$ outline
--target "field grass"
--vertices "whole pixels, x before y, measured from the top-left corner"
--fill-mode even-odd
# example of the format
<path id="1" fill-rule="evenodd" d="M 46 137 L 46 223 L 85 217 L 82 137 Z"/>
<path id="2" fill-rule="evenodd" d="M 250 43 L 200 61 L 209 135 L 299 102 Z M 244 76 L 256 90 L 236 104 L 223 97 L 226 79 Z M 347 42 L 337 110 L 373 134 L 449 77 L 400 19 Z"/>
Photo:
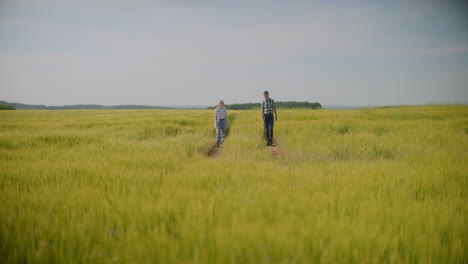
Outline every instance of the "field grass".
<path id="1" fill-rule="evenodd" d="M 206 156 L 215 140 L 211 110 L 109 110 L 17 111 L 0 112 L 0 262 L 5 263 L 468 263 L 468 106 L 425 106 L 344 110 L 279 110 L 279 120 L 275 124 L 275 135 L 284 156 L 276 160 L 262 142 L 262 126 L 259 111 L 230 111 L 230 134 L 216 159 Z"/>

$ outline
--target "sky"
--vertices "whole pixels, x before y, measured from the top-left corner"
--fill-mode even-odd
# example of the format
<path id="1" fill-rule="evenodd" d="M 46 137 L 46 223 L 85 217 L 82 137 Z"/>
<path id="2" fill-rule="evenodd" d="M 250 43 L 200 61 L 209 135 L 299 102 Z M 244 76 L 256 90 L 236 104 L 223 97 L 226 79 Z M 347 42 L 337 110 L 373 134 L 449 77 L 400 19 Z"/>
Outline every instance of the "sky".
<path id="1" fill-rule="evenodd" d="M 177 105 L 216 105 L 221 98 L 228 104 L 254 102 L 262 102 L 264 89 L 277 101 L 300 101 L 319 102 L 324 105 L 376 106 L 387 105 L 468 103 L 468 1 L 456 0 L 391 0 L 385 1 L 365 0 L 291 1 L 269 0 L 127 0 L 76 1 L 58 0 L 0 0 L 0 100 L 23 103 L 52 105 L 85 104 L 119 105 L 128 104 L 172 106 Z"/>

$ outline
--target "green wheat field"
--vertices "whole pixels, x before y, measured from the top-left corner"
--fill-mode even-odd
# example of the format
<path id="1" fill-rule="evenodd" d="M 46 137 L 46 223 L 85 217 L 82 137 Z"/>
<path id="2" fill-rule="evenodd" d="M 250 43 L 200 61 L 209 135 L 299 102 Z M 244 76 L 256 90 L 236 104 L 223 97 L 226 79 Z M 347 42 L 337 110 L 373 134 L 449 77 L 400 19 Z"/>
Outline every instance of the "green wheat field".
<path id="1" fill-rule="evenodd" d="M 8 111 L 0 112 L 0 263 L 468 263 L 468 105 L 435 106 L 371 108 L 353 110 L 279 110 L 274 134 L 283 156 L 275 157 L 262 141 L 262 125 L 260 111 L 229 111 L 230 134 L 216 157 L 207 156 L 215 141 L 212 110 L 112 110 Z"/>

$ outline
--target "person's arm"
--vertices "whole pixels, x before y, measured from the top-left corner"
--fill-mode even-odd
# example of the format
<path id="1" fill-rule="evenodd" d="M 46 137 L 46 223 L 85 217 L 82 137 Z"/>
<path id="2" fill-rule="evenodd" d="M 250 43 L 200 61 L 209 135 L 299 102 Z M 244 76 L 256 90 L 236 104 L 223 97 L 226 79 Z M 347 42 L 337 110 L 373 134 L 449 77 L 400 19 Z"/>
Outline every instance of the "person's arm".
<path id="1" fill-rule="evenodd" d="M 277 102 L 273 101 L 273 109 L 274 113 L 275 121 L 277 121 L 277 114 L 276 107 L 276 103 Z"/>
<path id="2" fill-rule="evenodd" d="M 263 121 L 264 119 L 264 104 L 262 101 L 261 106 L 261 117 Z"/>
<path id="3" fill-rule="evenodd" d="M 216 129 L 218 125 L 217 122 L 218 124 L 217 119 L 217 112 L 215 108 L 214 119 L 214 126 Z"/>

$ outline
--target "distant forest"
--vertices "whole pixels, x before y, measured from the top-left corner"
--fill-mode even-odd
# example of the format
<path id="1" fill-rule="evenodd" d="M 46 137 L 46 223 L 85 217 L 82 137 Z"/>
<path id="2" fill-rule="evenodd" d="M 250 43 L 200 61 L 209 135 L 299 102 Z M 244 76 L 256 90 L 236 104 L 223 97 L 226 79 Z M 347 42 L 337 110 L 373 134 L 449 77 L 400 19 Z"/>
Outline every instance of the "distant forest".
<path id="1" fill-rule="evenodd" d="M 0 110 L 16 110 L 13 106 L 6 104 L 0 104 Z"/>
<path id="2" fill-rule="evenodd" d="M 295 101 L 279 102 L 280 101 L 276 102 L 276 107 L 279 109 L 295 109 L 299 108 L 306 109 L 322 109 L 322 105 L 320 103 L 316 102 L 312 103 L 313 102 L 299 102 Z M 227 104 L 226 107 L 227 109 L 238 110 L 243 110 L 260 109 L 261 105 L 261 103 L 243 103 L 241 104 Z M 208 109 L 215 109 L 216 106 L 212 107 L 208 107 Z"/>
<path id="3" fill-rule="evenodd" d="M 203 109 L 207 106 L 201 107 L 192 107 L 188 106 L 184 107 L 171 107 L 157 106 L 135 105 L 121 105 L 107 106 L 91 104 L 85 105 L 71 105 L 55 106 L 37 105 L 33 105 L 17 103 L 13 103 L 5 101 L 0 100 L 1 110 L 11 109 L 38 110 L 54 110 L 77 109 Z M 279 109 L 295 109 L 299 108 L 306 109 L 322 109 L 322 105 L 317 102 L 302 102 L 292 101 L 282 102 L 278 101 L 275 106 Z M 238 110 L 243 110 L 260 109 L 261 105 L 260 103 L 238 103 L 236 104 L 230 104 L 226 105 L 227 109 Z M 217 106 L 207 107 L 207 109 L 213 109 Z"/>
<path id="4" fill-rule="evenodd" d="M 33 105 L 17 103 L 13 103 L 5 101 L 0 100 L 0 104 L 8 105 L 16 109 L 31 110 L 54 110 L 87 109 L 174 109 L 175 107 L 150 106 L 140 105 L 123 105 L 107 106 L 91 104 L 85 105 L 71 105 L 55 106 L 37 105 Z"/>

